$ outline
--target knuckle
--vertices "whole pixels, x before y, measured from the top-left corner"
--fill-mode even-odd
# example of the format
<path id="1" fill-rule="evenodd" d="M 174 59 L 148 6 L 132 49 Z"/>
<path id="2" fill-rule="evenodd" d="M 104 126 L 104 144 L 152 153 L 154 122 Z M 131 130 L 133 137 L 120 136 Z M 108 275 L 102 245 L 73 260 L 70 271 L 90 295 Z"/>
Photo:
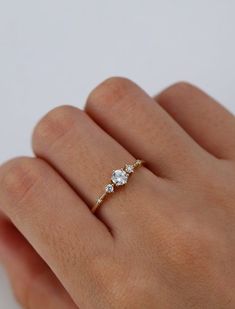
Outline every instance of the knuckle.
<path id="1" fill-rule="evenodd" d="M 116 298 L 121 304 L 121 308 L 155 308 L 156 302 L 156 297 L 153 292 L 152 294 L 151 292 L 152 288 L 145 282 L 141 282 L 141 278 L 137 284 L 137 280 L 134 279 L 133 281 L 128 283 L 124 282 L 123 282 L 122 286 L 115 294 Z"/>
<path id="2" fill-rule="evenodd" d="M 15 202 L 20 202 L 23 198 L 31 189 L 37 181 L 39 177 L 39 171 L 41 170 L 42 164 L 41 160 L 37 159 L 29 158 L 18 158 L 6 163 L 4 170 L 4 174 L 1 180 L 1 186 L 8 196 L 10 196 Z"/>
<path id="3" fill-rule="evenodd" d="M 110 301 L 115 300 L 120 304 L 120 308 L 147 308 L 150 306 L 150 302 L 149 297 L 152 289 L 149 283 L 142 279 L 146 274 L 142 272 L 137 271 L 131 264 L 130 267 L 125 269 L 121 268 L 112 273 L 109 278 L 107 288 L 105 293 L 105 297 Z M 130 270 L 131 268 L 135 275 L 132 274 Z M 139 276 L 135 274 L 139 272 Z"/>
<path id="4" fill-rule="evenodd" d="M 200 185 L 200 189 L 203 196 L 205 200 L 210 202 L 210 204 L 219 205 L 221 209 L 227 213 L 227 211 L 231 211 L 233 209 L 235 193 L 234 188 L 234 171 L 233 166 L 231 166 L 230 162 L 226 161 L 215 161 L 216 165 L 211 165 L 200 169 L 200 182 L 198 182 L 197 186 Z M 210 175 L 210 177 L 207 176 Z"/>
<path id="5" fill-rule="evenodd" d="M 98 103 L 99 104 L 104 104 L 104 105 L 121 101 L 129 92 L 131 88 L 132 89 L 136 87 L 136 86 L 133 82 L 126 78 L 118 77 L 111 77 L 103 82 L 90 93 L 87 100 L 86 109 L 88 110 Z"/>
<path id="6" fill-rule="evenodd" d="M 160 101 L 172 96 L 173 96 L 176 94 L 181 94 L 181 93 L 185 95 L 186 94 L 190 94 L 195 91 L 196 87 L 188 82 L 184 81 L 180 81 L 170 86 L 166 89 L 162 91 L 158 97 L 159 102 Z"/>
<path id="7" fill-rule="evenodd" d="M 114 269 L 110 266 L 113 266 L 113 259 L 102 253 L 98 253 L 91 259 L 89 263 L 90 267 L 90 271 L 93 277 L 100 281 L 103 281 L 108 275 L 109 269 Z"/>
<path id="8" fill-rule="evenodd" d="M 114 299 L 121 295 L 122 293 L 122 284 L 123 270 L 121 267 L 120 263 L 118 263 L 112 256 L 112 258 L 105 256 L 101 255 L 95 258 L 94 258 L 92 262 L 90 262 L 90 271 L 91 277 L 93 277 L 95 281 L 96 285 L 99 289 L 100 290 L 100 294 L 104 295 L 105 298 L 110 299 Z"/>
<path id="9" fill-rule="evenodd" d="M 100 254 L 90 262 L 91 268 L 90 266 L 91 276 L 95 279 L 96 285 L 99 289 L 99 293 L 109 302 L 115 300 L 120 303 L 120 308 L 134 308 L 137 304 L 141 303 L 142 305 L 146 301 L 145 296 L 139 296 L 142 295 L 146 295 L 147 287 L 143 288 L 141 284 L 138 286 L 136 285 L 137 281 L 136 277 L 130 274 L 129 270 L 125 270 L 125 268 L 119 257 L 111 255 L 105 254 Z M 132 266 L 129 267 L 132 268 Z"/>
<path id="10" fill-rule="evenodd" d="M 168 90 L 174 92 L 189 92 L 193 91 L 196 87 L 188 82 L 184 81 L 179 81 L 181 82 L 178 82 L 169 87 Z"/>
<path id="11" fill-rule="evenodd" d="M 70 131 L 74 124 L 76 120 L 76 116 L 78 111 L 78 109 L 72 106 L 68 106 L 64 105 L 66 106 L 61 106 L 54 109 L 41 119 L 41 120 L 37 125 L 34 131 L 33 136 L 33 146 L 36 150 L 44 145 L 46 146 L 51 145 L 63 136 L 69 131 Z"/>
<path id="12" fill-rule="evenodd" d="M 105 293 L 108 297 L 108 294 L 113 294 L 111 293 L 115 292 L 115 288 L 117 288 L 119 280 L 118 280 L 123 272 L 122 264 L 120 262 L 112 253 L 106 251 L 105 253 L 103 252 L 99 252 L 89 259 L 89 268 L 90 276 L 95 279 L 94 280 L 96 284 L 99 288 L 100 289 L 100 293 Z"/>
<path id="13" fill-rule="evenodd" d="M 172 88 L 186 90 L 190 90 L 195 88 L 195 86 L 194 86 L 188 82 L 186 81 L 180 81 L 176 83 L 171 86 Z"/>
<path id="14" fill-rule="evenodd" d="M 175 266 L 186 269 L 190 272 L 188 273 L 195 272 L 201 272 L 205 273 L 209 267 L 208 261 L 212 260 L 211 259 L 211 254 L 213 254 L 214 249 L 214 245 L 208 233 L 204 232 L 191 230 L 188 232 L 183 231 L 182 235 L 181 235 L 175 240 L 174 238 L 174 244 L 171 248 L 172 252 L 171 253 L 171 259 L 175 262 Z"/>

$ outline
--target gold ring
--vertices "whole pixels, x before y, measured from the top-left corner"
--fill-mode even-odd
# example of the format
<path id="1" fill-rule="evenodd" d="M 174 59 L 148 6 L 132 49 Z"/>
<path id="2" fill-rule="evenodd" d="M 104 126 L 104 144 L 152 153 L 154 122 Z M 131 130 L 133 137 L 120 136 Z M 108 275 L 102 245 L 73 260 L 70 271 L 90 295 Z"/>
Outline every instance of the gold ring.
<path id="1" fill-rule="evenodd" d="M 133 164 L 126 164 L 125 167 L 117 170 L 113 170 L 113 172 L 111 178 L 111 182 L 105 186 L 105 191 L 97 200 L 94 206 L 92 207 L 91 212 L 94 214 L 100 207 L 103 203 L 106 197 L 110 194 L 115 192 L 115 188 L 121 186 L 125 185 L 128 181 L 129 177 L 137 168 L 142 166 L 144 162 L 145 161 L 140 160 L 136 160 Z"/>

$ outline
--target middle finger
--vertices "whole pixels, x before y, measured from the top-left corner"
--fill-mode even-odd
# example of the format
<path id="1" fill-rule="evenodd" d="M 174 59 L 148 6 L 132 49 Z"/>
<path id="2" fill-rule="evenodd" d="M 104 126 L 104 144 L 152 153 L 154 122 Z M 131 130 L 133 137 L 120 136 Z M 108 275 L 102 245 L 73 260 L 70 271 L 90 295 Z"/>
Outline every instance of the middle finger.
<path id="1" fill-rule="evenodd" d="M 103 128 L 131 153 L 136 156 L 141 156 L 143 160 L 147 161 L 149 167 L 155 174 L 167 178 L 180 180 L 191 177 L 193 171 L 198 170 L 199 164 L 206 162 L 212 157 L 194 141 L 176 122 L 173 118 L 139 87 L 127 79 L 115 77 L 105 81 L 92 91 L 88 98 L 86 109 L 87 113 Z"/>

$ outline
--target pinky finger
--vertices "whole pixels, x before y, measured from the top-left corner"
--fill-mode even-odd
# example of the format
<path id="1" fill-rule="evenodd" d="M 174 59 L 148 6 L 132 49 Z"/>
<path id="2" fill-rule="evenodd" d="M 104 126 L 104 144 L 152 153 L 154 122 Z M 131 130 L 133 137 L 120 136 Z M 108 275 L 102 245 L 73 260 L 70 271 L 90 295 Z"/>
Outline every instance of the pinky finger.
<path id="1" fill-rule="evenodd" d="M 222 159 L 235 160 L 235 117 L 216 101 L 201 90 L 190 84 L 182 82 L 171 86 L 158 95 L 155 99 L 195 141 L 210 153 L 216 157 Z"/>
<path id="2" fill-rule="evenodd" d="M 22 307 L 23 308 L 28 308 L 39 309 L 43 308 L 52 309 L 79 309 L 73 302 L 68 294 L 53 273 L 41 258 L 24 238 L 9 221 L 0 214 L 0 260 L 5 268 L 9 277 L 15 297 Z"/>

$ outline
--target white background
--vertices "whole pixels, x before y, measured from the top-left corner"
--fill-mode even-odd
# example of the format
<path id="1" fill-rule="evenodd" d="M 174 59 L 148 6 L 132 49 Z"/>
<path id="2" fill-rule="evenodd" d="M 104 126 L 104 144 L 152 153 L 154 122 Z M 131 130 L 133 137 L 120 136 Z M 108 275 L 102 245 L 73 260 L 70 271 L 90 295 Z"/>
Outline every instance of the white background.
<path id="1" fill-rule="evenodd" d="M 89 92 L 93 87 L 107 77 L 118 75 L 129 77 L 141 85 L 150 94 L 154 94 L 173 82 L 180 80 L 187 80 L 198 85 L 215 97 L 235 113 L 235 45 L 234 40 L 235 20 L 234 16 L 235 4 L 234 0 L 171 0 L 146 0 L 142 1 L 134 0 L 66 0 L 62 1 L 58 0 L 0 0 L 0 164 L 10 157 L 30 153 L 30 139 L 32 129 L 38 119 L 50 109 L 60 104 L 72 104 L 82 107 Z M 0 269 L 0 309 L 18 308 L 11 297 L 11 293 L 5 279 L 4 272 Z"/>

